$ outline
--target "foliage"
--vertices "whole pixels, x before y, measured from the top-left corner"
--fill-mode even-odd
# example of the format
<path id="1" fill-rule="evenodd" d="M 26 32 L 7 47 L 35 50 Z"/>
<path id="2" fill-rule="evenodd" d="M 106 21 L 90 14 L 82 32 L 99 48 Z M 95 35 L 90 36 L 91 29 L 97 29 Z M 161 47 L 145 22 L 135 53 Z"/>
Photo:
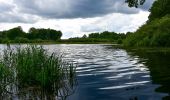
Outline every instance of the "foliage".
<path id="1" fill-rule="evenodd" d="M 162 17 L 167 16 L 165 15 L 170 14 L 170 9 L 169 11 L 170 7 L 170 0 L 156 0 L 153 4 L 153 5 L 150 10 L 151 14 L 149 16 L 149 21 L 151 21 L 155 19 L 160 19 Z"/>
<path id="2" fill-rule="evenodd" d="M 92 33 L 88 35 L 89 36 L 83 35 L 83 36 L 79 38 L 80 37 L 72 38 L 71 38 L 68 40 L 66 41 L 65 39 L 65 42 L 74 42 L 89 43 L 119 43 L 117 42 L 121 43 L 121 41 L 127 36 L 124 34 L 120 33 L 120 34 L 113 32 L 103 31 L 105 32 L 97 33 Z M 63 40 L 62 42 L 64 42 Z"/>
<path id="3" fill-rule="evenodd" d="M 18 43 L 29 43 L 29 39 L 28 38 L 18 37 L 17 38 L 16 37 L 14 41 Z"/>
<path id="4" fill-rule="evenodd" d="M 169 26 L 170 28 L 170 17 L 168 14 L 167 16 L 160 18 L 162 19 L 157 19 L 151 22 L 149 22 L 141 27 L 134 33 L 128 36 L 124 41 L 124 45 L 127 46 L 160 46 L 165 47 L 170 46 L 170 31 Z"/>
<path id="5" fill-rule="evenodd" d="M 14 28 L 7 31 L 6 32 L 7 36 L 6 34 L 7 38 L 9 38 L 11 40 L 13 40 L 18 37 L 25 37 L 26 33 L 24 32 L 23 31 L 21 27 L 20 26 L 15 28 Z"/>
<path id="6" fill-rule="evenodd" d="M 12 29 L 0 32 L 0 43 L 9 43 L 7 42 L 23 43 L 34 42 L 34 41 L 36 42 L 38 40 L 42 40 L 38 42 L 43 42 L 44 40 L 47 41 L 47 40 L 50 41 L 56 41 L 60 40 L 61 36 L 62 36 L 62 32 L 61 31 L 57 31 L 52 29 L 46 29 L 40 28 L 42 29 L 30 28 L 30 29 L 28 33 L 25 33 L 19 25 L 19 27 L 13 28 Z"/>
<path id="7" fill-rule="evenodd" d="M 60 39 L 62 35 L 61 31 L 57 31 L 52 29 L 40 29 L 30 28 L 28 35 L 28 38 L 31 39 L 35 39 L 50 40 L 59 40 Z"/>
<path id="8" fill-rule="evenodd" d="M 0 64 L 0 94 L 3 92 L 4 88 L 5 87 L 9 84 L 11 80 L 10 79 L 11 74 L 12 75 L 10 70 L 6 67 L 4 66 L 2 62 Z M 7 80 L 8 79 L 10 80 Z"/>
<path id="9" fill-rule="evenodd" d="M 145 1 L 146 0 L 125 0 L 125 2 L 128 3 L 129 8 L 130 7 L 136 7 L 136 9 L 139 5 L 143 5 Z"/>
<path id="10" fill-rule="evenodd" d="M 135 32 L 133 34 L 127 35 L 127 37 L 123 42 L 125 46 L 154 46 L 169 47 L 170 45 L 170 12 L 170 1 L 168 0 L 156 0 L 153 5 L 151 9 L 150 10 L 151 12 L 149 16 L 149 19 L 146 24 L 145 24 L 141 27 Z"/>
<path id="11" fill-rule="evenodd" d="M 113 32 L 103 31 L 105 32 L 99 33 L 93 33 L 89 34 L 88 38 L 102 39 L 116 40 L 125 38 L 125 34 L 120 34 Z"/>

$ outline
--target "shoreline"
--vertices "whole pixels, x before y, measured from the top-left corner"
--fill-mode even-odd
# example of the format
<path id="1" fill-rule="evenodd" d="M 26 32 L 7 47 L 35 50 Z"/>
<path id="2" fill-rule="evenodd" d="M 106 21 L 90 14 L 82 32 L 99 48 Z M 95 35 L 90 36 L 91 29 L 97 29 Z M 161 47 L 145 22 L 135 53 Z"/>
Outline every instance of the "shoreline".
<path id="1" fill-rule="evenodd" d="M 94 43 L 86 42 L 69 42 L 71 43 L 67 42 L 42 42 L 38 43 L 0 43 L 1 44 L 115 44 L 117 43 L 105 42 L 92 42 Z"/>

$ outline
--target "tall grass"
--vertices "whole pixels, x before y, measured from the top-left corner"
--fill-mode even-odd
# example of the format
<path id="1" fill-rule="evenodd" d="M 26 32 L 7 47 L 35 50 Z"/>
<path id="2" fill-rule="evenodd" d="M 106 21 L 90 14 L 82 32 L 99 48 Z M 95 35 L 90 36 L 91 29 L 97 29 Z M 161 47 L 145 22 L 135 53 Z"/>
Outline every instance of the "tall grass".
<path id="1" fill-rule="evenodd" d="M 69 95 L 73 88 L 76 82 L 76 72 L 75 74 L 76 67 L 72 64 L 66 62 L 62 60 L 62 56 L 58 56 L 54 53 L 50 54 L 41 46 L 27 46 L 22 48 L 18 47 L 12 50 L 9 46 L 8 48 L 4 50 L 3 55 L 0 60 L 0 74 L 1 80 L 0 78 L 1 86 L 1 90 L 4 89 L 9 92 L 11 93 L 16 92 L 23 92 L 24 87 L 24 91 L 28 89 L 36 89 L 45 91 L 50 94 L 52 94 L 58 96 L 65 96 Z"/>

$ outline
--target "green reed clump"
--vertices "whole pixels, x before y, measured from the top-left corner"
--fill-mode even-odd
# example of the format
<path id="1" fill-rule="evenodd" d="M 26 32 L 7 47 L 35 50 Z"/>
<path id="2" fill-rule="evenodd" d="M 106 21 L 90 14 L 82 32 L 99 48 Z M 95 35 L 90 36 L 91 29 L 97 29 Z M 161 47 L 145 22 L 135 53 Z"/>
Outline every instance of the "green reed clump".
<path id="1" fill-rule="evenodd" d="M 5 50 L 4 49 L 3 56 L 1 54 L 0 61 L 0 94 L 1 94 L 5 91 L 7 86 L 13 82 L 14 82 L 14 75 L 16 74 L 13 73 L 14 71 L 13 67 L 11 67 L 13 63 L 11 59 L 14 59 L 12 57 L 12 53 L 8 52 Z"/>
<path id="2" fill-rule="evenodd" d="M 5 87 L 11 82 L 7 79 L 10 79 L 11 74 L 12 75 L 9 69 L 5 67 L 4 66 L 1 62 L 0 65 L 0 93 L 2 93 L 4 89 L 4 87 Z"/>
<path id="3" fill-rule="evenodd" d="M 73 86 L 75 82 L 75 68 L 72 64 L 65 62 L 62 60 L 62 56 L 58 56 L 54 53 L 51 54 L 46 51 L 42 46 L 27 46 L 22 48 L 20 47 L 13 49 L 12 50 L 9 46 L 3 53 L 3 57 L 1 58 L 0 69 L 0 77 L 5 77 L 9 80 L 13 80 L 13 84 L 17 85 L 19 89 L 22 88 L 27 88 L 31 87 L 40 88 L 46 90 L 50 90 L 50 92 L 56 92 L 57 96 L 58 95 L 60 91 L 60 95 L 68 95 L 69 89 L 71 89 Z M 2 78 L 0 81 L 4 82 L 3 81 Z"/>

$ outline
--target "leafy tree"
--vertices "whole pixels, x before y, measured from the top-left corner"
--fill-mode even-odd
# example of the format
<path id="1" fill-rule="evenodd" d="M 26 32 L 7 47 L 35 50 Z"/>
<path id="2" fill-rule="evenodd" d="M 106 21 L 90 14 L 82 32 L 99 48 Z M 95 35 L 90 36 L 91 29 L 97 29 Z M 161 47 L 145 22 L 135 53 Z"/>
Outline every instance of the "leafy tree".
<path id="1" fill-rule="evenodd" d="M 150 10 L 151 13 L 150 13 L 148 22 L 144 25 L 142 26 L 135 32 L 133 34 L 127 35 L 127 37 L 123 42 L 125 46 L 152 46 L 169 47 L 170 45 L 170 12 L 170 0 L 156 0 L 153 4 L 153 5 Z"/>
<path id="2" fill-rule="evenodd" d="M 91 33 L 90 35 L 89 33 L 89 38 L 99 38 L 100 36 L 100 34 L 98 33 Z"/>
<path id="3" fill-rule="evenodd" d="M 136 9 L 139 5 L 143 5 L 145 1 L 146 0 L 125 0 L 125 2 L 128 3 L 129 8 L 130 7 L 136 7 Z"/>
<path id="4" fill-rule="evenodd" d="M 87 38 L 87 35 L 84 34 L 82 38 Z"/>
<path id="5" fill-rule="evenodd" d="M 17 37 L 24 37 L 26 34 L 19 25 L 18 27 L 11 29 L 7 31 L 6 32 L 8 38 L 12 40 L 13 40 Z"/>
<path id="6" fill-rule="evenodd" d="M 61 38 L 62 34 L 62 32 L 61 31 L 57 31 L 52 29 L 46 29 L 42 28 L 40 29 L 30 28 L 28 35 L 28 38 L 31 39 L 35 39 L 50 40 L 59 40 Z"/>
<path id="7" fill-rule="evenodd" d="M 28 33 L 27 36 L 29 39 L 36 39 L 38 33 L 36 29 L 33 27 L 31 28 L 30 28 Z"/>
<path id="8" fill-rule="evenodd" d="M 103 39 L 113 40 L 114 42 L 114 40 L 123 39 L 126 37 L 125 34 L 120 34 L 113 32 L 103 31 L 105 32 L 99 33 L 93 33 L 89 34 L 89 37 L 88 38 Z"/>
<path id="9" fill-rule="evenodd" d="M 170 0 L 156 0 L 153 4 L 153 5 L 150 10 L 151 13 L 149 17 L 149 21 L 151 21 L 155 19 L 160 18 L 168 14 L 170 14 Z"/>
<path id="10" fill-rule="evenodd" d="M 155 1 L 152 6 L 150 10 L 151 13 L 149 17 L 149 21 L 150 21 L 156 18 L 160 18 L 168 14 L 170 14 L 170 0 L 155 0 Z M 129 8 L 130 7 L 136 7 L 136 9 L 139 5 L 143 5 L 144 4 L 146 0 L 125 0 L 125 2 L 128 3 Z"/>
<path id="11" fill-rule="evenodd" d="M 138 29 L 135 33 L 131 34 L 128 36 L 127 37 L 124 41 L 124 45 L 127 46 L 150 46 L 154 47 L 152 46 L 161 47 L 169 47 L 170 45 L 170 16 L 168 15 L 166 16 L 165 16 L 159 19 L 157 19 L 153 21 L 147 23 Z"/>
<path id="12" fill-rule="evenodd" d="M 57 31 L 52 29 L 43 29 L 45 28 L 37 29 L 32 27 L 32 29 L 31 27 L 28 33 L 25 33 L 20 26 L 13 28 L 12 29 L 0 32 L 0 42 L 1 42 L 5 43 L 6 41 L 13 42 L 18 42 L 16 43 L 20 42 L 24 43 L 31 42 L 36 42 L 38 40 L 40 42 L 47 41 L 51 41 L 51 40 L 53 41 L 60 40 L 61 36 L 62 36 L 62 32 L 61 31 Z M 36 41 L 33 41 L 34 40 Z"/>

